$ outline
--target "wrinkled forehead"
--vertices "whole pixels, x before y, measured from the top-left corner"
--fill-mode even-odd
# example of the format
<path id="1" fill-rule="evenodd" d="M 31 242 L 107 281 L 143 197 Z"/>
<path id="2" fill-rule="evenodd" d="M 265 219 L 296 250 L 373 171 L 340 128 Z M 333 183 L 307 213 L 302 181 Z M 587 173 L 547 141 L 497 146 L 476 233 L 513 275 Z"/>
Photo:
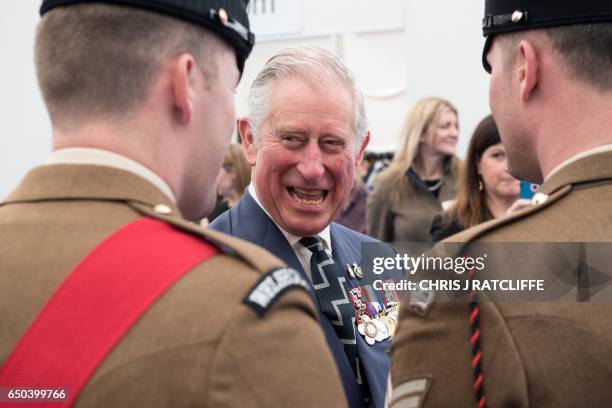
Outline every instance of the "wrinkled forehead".
<path id="1" fill-rule="evenodd" d="M 320 120 L 332 118 L 340 121 L 345 120 L 353 127 L 355 106 L 353 95 L 346 86 L 328 78 L 320 77 L 310 77 L 292 76 L 274 80 L 271 85 L 269 107 L 269 116 L 275 116 L 290 113 L 294 116 L 319 114 L 321 116 L 314 116 L 311 120 Z"/>
<path id="2" fill-rule="evenodd" d="M 332 87 L 339 91 L 343 91 L 349 94 L 353 99 L 353 89 L 346 81 L 334 72 L 332 70 L 308 68 L 300 71 L 289 73 L 272 81 L 272 86 L 282 84 L 287 81 L 298 82 L 306 86 L 313 92 L 320 93 Z"/>

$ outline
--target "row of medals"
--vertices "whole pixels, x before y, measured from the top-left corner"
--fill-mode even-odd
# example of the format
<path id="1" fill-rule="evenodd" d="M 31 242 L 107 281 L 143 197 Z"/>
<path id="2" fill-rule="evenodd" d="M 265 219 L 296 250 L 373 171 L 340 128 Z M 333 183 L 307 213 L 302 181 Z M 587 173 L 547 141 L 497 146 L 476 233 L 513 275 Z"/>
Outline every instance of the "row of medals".
<path id="1" fill-rule="evenodd" d="M 368 314 L 364 313 L 360 316 L 360 322 L 357 327 L 359 333 L 364 337 L 366 342 L 370 345 L 372 345 L 376 342 L 380 342 L 386 339 L 391 339 L 395 332 L 397 325 L 399 310 L 399 304 L 391 301 L 384 310 L 372 318 Z"/>
<path id="2" fill-rule="evenodd" d="M 361 311 L 360 312 L 360 322 L 357 327 L 358 331 L 365 339 L 368 344 L 372 345 L 376 342 L 380 342 L 386 339 L 392 339 L 397 325 L 399 310 L 399 303 L 393 302 L 389 302 L 386 309 L 372 317 Z M 349 275 L 352 279 L 363 279 L 363 273 L 361 268 L 356 263 L 346 265 L 347 271 Z"/>

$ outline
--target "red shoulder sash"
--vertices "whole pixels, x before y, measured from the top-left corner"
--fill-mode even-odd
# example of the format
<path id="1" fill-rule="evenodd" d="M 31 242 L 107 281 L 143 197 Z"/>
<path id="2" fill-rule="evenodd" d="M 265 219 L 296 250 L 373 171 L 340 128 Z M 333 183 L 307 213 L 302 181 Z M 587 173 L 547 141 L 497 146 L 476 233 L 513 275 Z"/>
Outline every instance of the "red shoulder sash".
<path id="1" fill-rule="evenodd" d="M 59 286 L 24 334 L 0 369 L 0 387 L 43 388 L 67 388 L 67 398 L 60 406 L 71 406 L 96 368 L 130 328 L 165 291 L 196 265 L 219 252 L 217 248 L 195 237 L 175 229 L 166 223 L 145 217 L 131 223 L 117 231 L 99 245 L 81 261 Z M 41 403 L 37 406 L 59 406 L 55 403 Z"/>

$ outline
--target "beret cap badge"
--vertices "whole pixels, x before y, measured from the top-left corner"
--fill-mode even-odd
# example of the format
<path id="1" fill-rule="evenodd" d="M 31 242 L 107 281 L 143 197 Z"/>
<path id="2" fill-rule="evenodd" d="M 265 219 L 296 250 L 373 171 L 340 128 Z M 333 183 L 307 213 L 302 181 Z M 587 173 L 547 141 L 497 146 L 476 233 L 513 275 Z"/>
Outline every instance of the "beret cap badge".
<path id="1" fill-rule="evenodd" d="M 511 16 L 511 20 L 513 23 L 517 23 L 521 21 L 523 17 L 523 12 L 519 10 L 515 10 L 512 14 Z"/>
<path id="2" fill-rule="evenodd" d="M 218 12 L 219 18 L 223 25 L 227 25 L 229 21 L 229 18 L 227 13 L 225 9 L 224 8 L 220 8 Z"/>

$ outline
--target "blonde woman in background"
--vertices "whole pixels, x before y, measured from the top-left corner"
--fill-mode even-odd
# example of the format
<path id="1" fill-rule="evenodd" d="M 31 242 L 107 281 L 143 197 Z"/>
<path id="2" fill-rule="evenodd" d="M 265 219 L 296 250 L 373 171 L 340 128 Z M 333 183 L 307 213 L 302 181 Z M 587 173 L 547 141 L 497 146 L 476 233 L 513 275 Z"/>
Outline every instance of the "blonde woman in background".
<path id="1" fill-rule="evenodd" d="M 431 97 L 418 100 L 407 114 L 403 128 L 400 147 L 396 153 L 390 166 L 377 176 L 373 191 L 368 200 L 367 216 L 368 231 L 370 235 L 383 241 L 402 242 L 431 242 L 430 230 L 434 216 L 451 203 L 456 194 L 456 183 L 460 161 L 455 155 L 459 132 L 458 113 L 456 108 L 449 102 L 441 98 Z"/>

